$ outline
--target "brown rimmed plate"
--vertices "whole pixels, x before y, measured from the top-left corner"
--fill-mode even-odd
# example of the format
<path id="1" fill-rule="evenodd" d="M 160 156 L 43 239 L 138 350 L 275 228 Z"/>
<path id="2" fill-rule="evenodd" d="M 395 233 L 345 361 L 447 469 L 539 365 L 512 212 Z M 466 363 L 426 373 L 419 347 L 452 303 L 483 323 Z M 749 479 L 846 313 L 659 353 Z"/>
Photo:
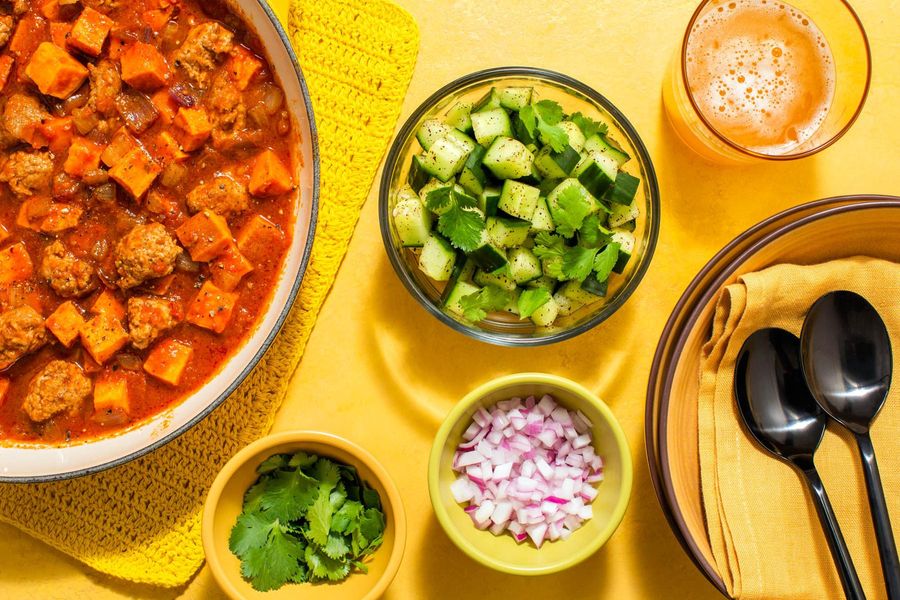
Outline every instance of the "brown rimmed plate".
<path id="1" fill-rule="evenodd" d="M 893 248 L 876 249 L 872 241 L 900 235 L 900 197 L 859 195 L 829 198 L 802 205 L 780 213 L 747 230 L 724 248 L 701 270 L 682 295 L 664 329 L 652 364 L 645 416 L 645 440 L 652 480 L 659 500 L 670 525 L 685 550 L 700 570 L 720 592 L 726 595 L 725 586 L 714 565 L 706 531 L 700 489 L 696 405 L 701 344 L 706 341 L 718 292 L 743 274 L 786 262 L 809 264 L 855 255 L 868 255 L 900 262 L 900 242 Z"/>

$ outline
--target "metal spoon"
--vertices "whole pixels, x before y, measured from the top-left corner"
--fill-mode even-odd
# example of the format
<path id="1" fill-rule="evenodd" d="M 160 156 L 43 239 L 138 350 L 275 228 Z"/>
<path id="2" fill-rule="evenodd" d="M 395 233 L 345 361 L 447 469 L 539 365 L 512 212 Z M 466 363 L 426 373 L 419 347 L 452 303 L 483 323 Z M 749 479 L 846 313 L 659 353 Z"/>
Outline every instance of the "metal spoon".
<path id="1" fill-rule="evenodd" d="M 740 352 L 735 373 L 735 393 L 742 418 L 748 430 L 765 450 L 795 467 L 802 473 L 809 488 L 846 596 L 850 600 L 860 600 L 865 598 L 858 576 L 822 482 L 814 463 L 814 454 L 820 443 L 829 419 L 812 397 L 805 383 L 800 364 L 800 343 L 797 337 L 782 329 L 764 329 L 754 333 L 746 340 Z"/>
<path id="2" fill-rule="evenodd" d="M 873 446 L 869 433 L 870 427 L 883 406 L 890 386 L 893 363 L 890 339 L 884 323 L 872 305 L 862 297 L 852 292 L 839 291 L 826 294 L 814 304 L 807 316 L 801 337 L 801 350 L 803 369 L 808 386 L 820 406 L 835 420 L 854 434 L 861 454 L 869 500 L 888 597 L 892 600 L 900 600 L 900 564 Z"/>

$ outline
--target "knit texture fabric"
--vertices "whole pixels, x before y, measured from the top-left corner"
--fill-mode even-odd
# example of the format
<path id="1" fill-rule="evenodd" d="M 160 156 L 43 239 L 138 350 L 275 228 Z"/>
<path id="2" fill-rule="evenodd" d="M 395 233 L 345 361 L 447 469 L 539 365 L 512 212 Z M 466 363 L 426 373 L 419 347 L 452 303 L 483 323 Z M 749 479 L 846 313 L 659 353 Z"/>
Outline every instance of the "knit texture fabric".
<path id="1" fill-rule="evenodd" d="M 0 518 L 104 573 L 132 581 L 165 586 L 184 585 L 202 564 L 201 513 L 205 496 L 218 471 L 234 453 L 269 430 L 348 245 L 361 209 L 387 144 L 392 134 L 416 60 L 419 33 L 413 20 L 400 9 L 385 0 L 293 0 L 287 27 L 309 86 L 317 123 L 321 163 L 319 220 L 310 262 L 297 300 L 278 338 L 242 386 L 205 420 L 163 448 L 120 467 L 81 479 L 45 484 L 0 486 Z"/>

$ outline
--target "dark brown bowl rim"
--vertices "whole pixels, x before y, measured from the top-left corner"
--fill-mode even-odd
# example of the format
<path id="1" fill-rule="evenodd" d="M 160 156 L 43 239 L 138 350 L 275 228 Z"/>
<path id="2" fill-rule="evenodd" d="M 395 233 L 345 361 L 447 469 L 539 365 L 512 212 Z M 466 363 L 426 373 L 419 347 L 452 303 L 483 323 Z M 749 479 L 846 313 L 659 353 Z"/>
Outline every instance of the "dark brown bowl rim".
<path id="1" fill-rule="evenodd" d="M 874 194 L 861 194 L 831 197 L 807 203 L 785 210 L 755 225 L 738 236 L 715 255 L 690 283 L 676 305 L 663 330 L 651 367 L 645 414 L 645 444 L 651 478 L 656 494 L 670 527 L 687 554 L 702 573 L 723 595 L 728 596 L 724 583 L 716 571 L 700 553 L 698 545 L 688 532 L 685 521 L 676 501 L 666 452 L 668 407 L 673 375 L 663 364 L 666 344 L 674 332 L 678 334 L 671 357 L 679 356 L 689 333 L 699 317 L 697 307 L 706 305 L 728 277 L 752 255 L 771 242 L 799 228 L 822 219 L 848 212 L 881 208 L 900 208 L 900 197 Z M 690 315 L 676 331 L 676 323 L 703 279 L 719 265 L 719 261 L 761 231 L 796 214 L 811 210 L 817 211 L 795 221 L 789 222 L 762 237 L 736 256 L 714 280 L 695 304 Z M 657 405 L 656 394 L 661 374 L 665 376 Z"/>

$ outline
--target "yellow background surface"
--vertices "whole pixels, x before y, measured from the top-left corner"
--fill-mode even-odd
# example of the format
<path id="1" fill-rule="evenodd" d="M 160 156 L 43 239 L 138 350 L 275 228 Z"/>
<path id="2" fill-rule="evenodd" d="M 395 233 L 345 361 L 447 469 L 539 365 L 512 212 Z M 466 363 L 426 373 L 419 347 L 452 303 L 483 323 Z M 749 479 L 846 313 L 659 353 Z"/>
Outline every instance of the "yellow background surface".
<path id="1" fill-rule="evenodd" d="M 873 86 L 863 114 L 849 134 L 821 155 L 791 163 L 722 169 L 701 162 L 679 143 L 665 121 L 660 92 L 663 75 L 696 2 L 692 0 L 397 0 L 417 19 L 422 37 L 419 60 L 403 110 L 403 120 L 440 85 L 471 71 L 500 65 L 532 65 L 561 71 L 592 85 L 618 106 L 637 127 L 653 158 L 663 195 L 661 236 L 651 268 L 636 294 L 611 320 L 572 341 L 539 349 L 502 349 L 467 339 L 433 319 L 406 292 L 388 264 L 378 229 L 377 194 L 373 186 L 348 253 L 275 424 L 275 430 L 317 429 L 343 435 L 372 451 L 390 471 L 401 489 L 410 523 L 404 563 L 386 598 L 629 598 L 714 599 L 718 594 L 693 567 L 667 526 L 649 480 L 643 437 L 644 396 L 652 355 L 666 318 L 690 279 L 717 250 L 749 226 L 782 209 L 824 196 L 863 192 L 900 194 L 898 136 L 900 129 L 900 43 L 897 26 L 900 4 L 895 0 L 868 0 L 854 3 L 869 34 L 874 63 Z M 545 371 L 570 377 L 598 393 L 613 408 L 629 438 L 635 465 L 634 495 L 622 525 L 604 549 L 579 566 L 561 574 L 533 579 L 504 576 L 477 565 L 456 549 L 438 526 L 427 497 L 426 468 L 429 447 L 444 413 L 471 388 L 501 374 L 530 370 Z M 221 596 L 207 569 L 202 570 L 185 589 L 167 590 L 126 584 L 101 575 L 5 524 L 0 527 L 0 596 L 7 598 L 216 598 Z M 288 1 L 271 0 L 283 16 Z"/>

